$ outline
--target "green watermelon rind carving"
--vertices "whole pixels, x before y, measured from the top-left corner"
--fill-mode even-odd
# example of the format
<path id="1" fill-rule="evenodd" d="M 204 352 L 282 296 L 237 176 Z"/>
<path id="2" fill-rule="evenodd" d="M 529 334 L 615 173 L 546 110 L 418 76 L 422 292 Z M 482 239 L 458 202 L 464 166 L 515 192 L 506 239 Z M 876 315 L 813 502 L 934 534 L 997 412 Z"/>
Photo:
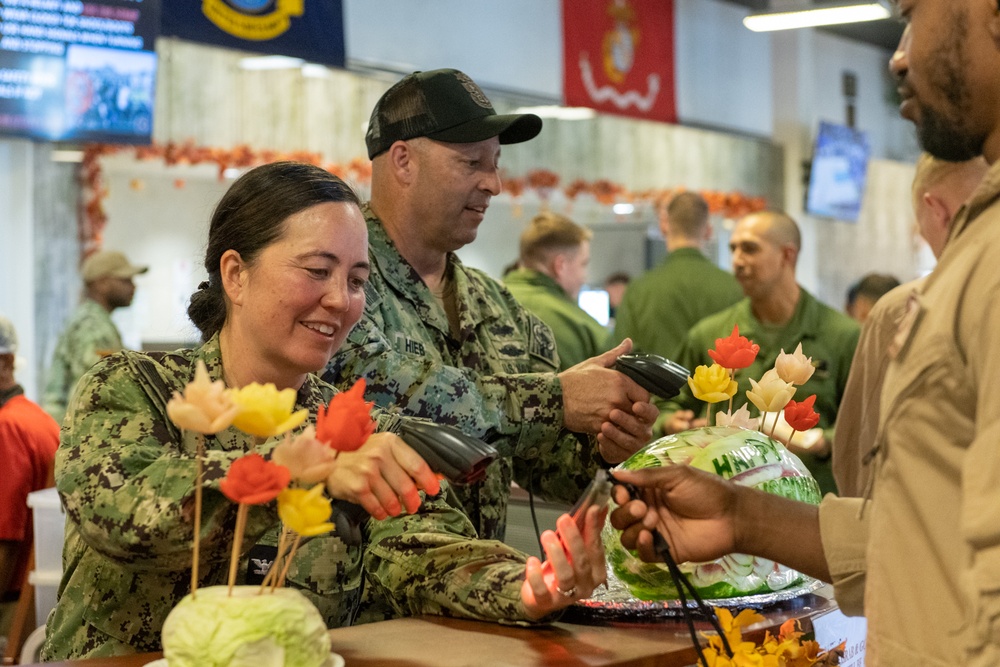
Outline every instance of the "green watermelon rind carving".
<path id="1" fill-rule="evenodd" d="M 737 483 L 750 481 L 755 471 L 769 470 L 772 476 L 779 470 L 782 476 L 770 478 L 751 485 L 766 492 L 815 505 L 819 504 L 821 497 L 818 485 L 800 460 L 779 443 L 756 431 L 729 427 L 706 427 L 665 437 L 649 444 L 619 466 L 631 470 L 685 463 L 729 478 L 736 477 Z M 666 567 L 662 565 L 643 563 L 619 543 L 618 532 L 607 523 L 603 534 L 608 560 L 613 572 L 629 589 L 636 598 L 649 601 L 676 600 L 679 596 Z M 725 580 L 708 585 L 693 584 L 702 598 L 717 599 L 774 592 L 766 579 L 752 572 L 739 581 Z M 803 576 L 791 571 L 781 583 L 781 589 L 803 583 Z M 681 569 L 690 573 L 694 568 L 694 564 L 682 564 Z M 765 568 L 767 561 L 753 560 Z"/>

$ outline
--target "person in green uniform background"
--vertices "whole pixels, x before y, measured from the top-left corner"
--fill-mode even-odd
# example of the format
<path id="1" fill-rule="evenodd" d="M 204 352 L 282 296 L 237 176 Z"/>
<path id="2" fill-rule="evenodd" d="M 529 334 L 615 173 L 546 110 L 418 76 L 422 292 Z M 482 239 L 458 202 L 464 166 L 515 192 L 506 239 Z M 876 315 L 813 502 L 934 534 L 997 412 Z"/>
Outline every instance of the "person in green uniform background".
<path id="1" fill-rule="evenodd" d="M 739 285 L 730 273 L 714 265 L 700 250 L 712 235 L 708 206 L 704 199 L 696 192 L 682 192 L 658 207 L 660 229 L 669 252 L 660 264 L 629 283 L 615 317 L 614 341 L 632 338 L 636 351 L 657 354 L 671 359 L 675 357 L 690 327 L 703 318 L 735 303 L 743 297 Z"/>
<path id="2" fill-rule="evenodd" d="M 519 267 L 505 275 L 504 283 L 519 302 L 551 328 L 555 338 L 560 370 L 565 370 L 610 348 L 608 331 L 577 304 L 578 295 L 585 281 L 590 258 L 590 240 L 593 233 L 562 215 L 551 212 L 543 212 L 532 219 L 520 237 Z"/>
<path id="3" fill-rule="evenodd" d="M 819 430 L 786 443 L 811 471 L 824 493 L 837 491 L 830 464 L 834 426 L 861 328 L 855 321 L 820 302 L 796 282 L 795 272 L 801 241 L 799 229 L 794 220 L 782 212 L 766 211 L 744 216 L 736 226 L 730 240 L 734 273 L 747 297 L 734 305 L 699 322 L 690 330 L 675 360 L 692 371 L 698 366 L 713 363 L 706 351 L 715 347 L 716 339 L 728 336 L 737 324 L 740 333 L 761 346 L 755 362 L 736 376 L 749 389 L 747 378 L 759 379 L 773 366 L 781 349 L 791 354 L 801 342 L 803 354 L 812 358 L 816 369 L 809 381 L 797 389 L 794 399 L 801 400 L 816 393 L 815 409 L 820 415 Z M 694 417 L 704 413 L 704 405 L 686 389 L 672 403 L 682 408 L 664 420 L 663 431 L 671 433 L 705 424 L 704 419 Z M 734 410 L 748 401 L 742 390 L 734 398 Z"/>
<path id="4" fill-rule="evenodd" d="M 84 287 L 84 299 L 70 317 L 59 338 L 48 374 L 42 401 L 43 408 L 58 422 L 62 422 L 72 390 L 84 373 L 100 359 L 123 348 L 120 334 L 110 315 L 115 309 L 129 307 L 135 294 L 134 276 L 147 272 L 148 267 L 132 265 L 123 253 L 115 251 L 98 251 L 87 258 L 80 269 Z"/>

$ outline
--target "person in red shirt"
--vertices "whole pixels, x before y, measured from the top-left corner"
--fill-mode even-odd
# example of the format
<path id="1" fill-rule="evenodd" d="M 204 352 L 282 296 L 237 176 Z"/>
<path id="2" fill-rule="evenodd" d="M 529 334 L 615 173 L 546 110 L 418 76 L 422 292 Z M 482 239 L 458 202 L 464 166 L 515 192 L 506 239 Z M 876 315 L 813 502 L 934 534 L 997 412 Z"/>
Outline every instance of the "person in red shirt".
<path id="1" fill-rule="evenodd" d="M 52 485 L 52 472 L 56 450 L 59 442 L 59 424 L 36 404 L 23 396 L 23 390 L 14 377 L 17 340 L 14 328 L 9 320 L 0 316 L 0 459 L 5 467 L 4 480 L 0 487 L 0 600 L 0 636 L 6 634 L 18 593 L 25 579 L 27 562 L 33 538 L 27 495 L 32 492 Z"/>

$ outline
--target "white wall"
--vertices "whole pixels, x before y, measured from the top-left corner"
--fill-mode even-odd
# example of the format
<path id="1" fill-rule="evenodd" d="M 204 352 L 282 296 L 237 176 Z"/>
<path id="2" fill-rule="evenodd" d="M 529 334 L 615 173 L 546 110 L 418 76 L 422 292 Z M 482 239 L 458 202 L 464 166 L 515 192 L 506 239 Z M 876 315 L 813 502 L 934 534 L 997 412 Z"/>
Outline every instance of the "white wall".
<path id="1" fill-rule="evenodd" d="M 768 34 L 750 32 L 741 24 L 747 10 L 736 5 L 715 0 L 675 0 L 676 96 L 680 121 L 770 137 L 773 131 L 771 52 L 771 38 Z"/>
<path id="2" fill-rule="evenodd" d="M 34 400 L 38 398 L 38 382 L 33 362 L 35 355 L 35 280 L 33 207 L 32 203 L 34 144 L 25 140 L 5 140 L 0 142 L 0 265 L 0 314 L 12 321 L 19 337 L 18 364 L 15 371 L 18 382 L 24 387 L 26 395 Z"/>
<path id="3" fill-rule="evenodd" d="M 401 72 L 442 68 L 455 68 L 465 71 L 483 87 L 524 92 L 548 98 L 560 98 L 562 70 L 561 11 L 560 0 L 370 0 L 344 0 L 344 12 L 347 56 L 350 64 L 369 65 Z"/>
<path id="4" fill-rule="evenodd" d="M 113 315 L 127 347 L 136 348 L 167 343 L 169 347 L 196 341 L 201 337 L 186 316 L 187 304 L 198 283 L 208 277 L 202 266 L 209 222 L 214 207 L 232 181 L 219 179 L 214 165 L 184 166 L 166 166 L 160 161 L 145 163 L 135 161 L 132 157 L 114 156 L 104 158 L 106 183 L 110 192 L 105 204 L 110 223 L 105 230 L 104 247 L 124 251 L 133 263 L 148 266 L 150 271 L 135 278 L 136 292 L 132 307 L 116 310 Z"/>

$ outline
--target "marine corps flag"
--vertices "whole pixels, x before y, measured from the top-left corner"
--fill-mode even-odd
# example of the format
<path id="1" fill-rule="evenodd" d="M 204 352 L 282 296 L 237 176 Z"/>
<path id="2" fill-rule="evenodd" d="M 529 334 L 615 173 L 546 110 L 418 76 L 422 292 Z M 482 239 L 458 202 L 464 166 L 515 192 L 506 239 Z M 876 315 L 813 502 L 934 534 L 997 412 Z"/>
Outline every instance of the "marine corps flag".
<path id="1" fill-rule="evenodd" d="M 677 121 L 674 84 L 674 0 L 562 0 L 564 44 L 563 86 L 565 105 L 591 107 L 598 111 L 672 123 Z"/>

